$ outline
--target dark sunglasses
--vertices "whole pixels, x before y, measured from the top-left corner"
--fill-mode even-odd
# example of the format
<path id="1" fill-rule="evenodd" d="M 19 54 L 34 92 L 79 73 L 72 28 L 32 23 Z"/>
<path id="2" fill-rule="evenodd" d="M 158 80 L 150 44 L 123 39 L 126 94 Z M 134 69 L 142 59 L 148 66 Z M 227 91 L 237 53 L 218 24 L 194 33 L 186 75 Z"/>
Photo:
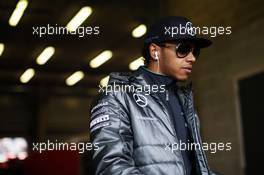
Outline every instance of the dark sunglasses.
<path id="1" fill-rule="evenodd" d="M 157 44 L 158 46 L 163 47 L 175 47 L 175 50 L 177 57 L 182 58 L 186 57 L 191 51 L 193 55 L 195 58 L 199 58 L 198 57 L 200 53 L 200 48 L 193 45 L 193 44 L 186 42 L 181 42 L 183 43 L 178 43 L 175 45 L 168 45 L 164 43 L 161 43 Z"/>

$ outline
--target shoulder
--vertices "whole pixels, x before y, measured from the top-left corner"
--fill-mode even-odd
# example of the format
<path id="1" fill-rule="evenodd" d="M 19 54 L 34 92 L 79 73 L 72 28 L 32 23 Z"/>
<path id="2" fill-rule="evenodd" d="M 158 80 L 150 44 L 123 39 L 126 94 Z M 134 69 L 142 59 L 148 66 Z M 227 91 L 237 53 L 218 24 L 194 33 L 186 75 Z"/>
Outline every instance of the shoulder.
<path id="1" fill-rule="evenodd" d="M 130 85 L 130 80 L 129 80 L 132 74 L 133 73 L 120 72 L 116 72 L 110 74 L 109 82 L 108 82 L 107 86 L 102 87 L 104 86 L 99 85 L 98 92 L 98 93 L 94 98 L 91 104 L 90 110 L 92 114 L 95 110 L 104 106 L 107 107 L 107 106 L 115 109 L 117 108 L 124 107 L 125 105 L 125 101 L 127 94 L 125 90 L 126 86 Z"/>

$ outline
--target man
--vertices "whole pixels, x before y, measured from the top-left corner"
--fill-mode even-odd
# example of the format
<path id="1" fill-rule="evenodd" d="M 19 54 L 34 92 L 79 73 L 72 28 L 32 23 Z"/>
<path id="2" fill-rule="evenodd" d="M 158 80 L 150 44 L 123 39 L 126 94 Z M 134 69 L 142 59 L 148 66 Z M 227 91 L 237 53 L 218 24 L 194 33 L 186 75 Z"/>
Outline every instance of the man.
<path id="1" fill-rule="evenodd" d="M 128 175 L 132 174 L 151 175 L 206 175 L 210 174 L 205 155 L 202 149 L 190 149 L 188 145 L 193 143 L 202 145 L 200 137 L 198 118 L 194 110 L 191 86 L 181 87 L 177 84 L 181 82 L 185 82 L 191 74 L 193 65 L 197 61 L 200 49 L 211 45 L 210 40 L 195 37 L 190 21 L 182 17 L 168 17 L 160 20 L 152 26 L 149 30 L 144 43 L 143 54 L 145 61 L 145 66 L 140 68 L 132 74 L 116 73 L 112 73 L 107 87 L 111 87 L 111 92 L 105 92 L 98 96 L 94 104 L 92 104 L 90 130 L 92 143 L 98 145 L 99 148 L 94 150 L 93 159 L 96 169 L 96 175 Z M 180 145 L 185 145 L 184 149 L 180 149 Z"/>

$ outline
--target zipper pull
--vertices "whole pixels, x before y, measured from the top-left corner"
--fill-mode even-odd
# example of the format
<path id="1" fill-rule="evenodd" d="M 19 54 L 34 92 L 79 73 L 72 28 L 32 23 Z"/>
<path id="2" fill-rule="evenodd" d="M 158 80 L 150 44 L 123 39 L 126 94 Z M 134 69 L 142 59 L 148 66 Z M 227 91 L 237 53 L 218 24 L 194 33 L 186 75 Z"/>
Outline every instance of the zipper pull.
<path id="1" fill-rule="evenodd" d="M 166 90 L 166 101 L 169 101 L 169 97 L 168 90 Z"/>

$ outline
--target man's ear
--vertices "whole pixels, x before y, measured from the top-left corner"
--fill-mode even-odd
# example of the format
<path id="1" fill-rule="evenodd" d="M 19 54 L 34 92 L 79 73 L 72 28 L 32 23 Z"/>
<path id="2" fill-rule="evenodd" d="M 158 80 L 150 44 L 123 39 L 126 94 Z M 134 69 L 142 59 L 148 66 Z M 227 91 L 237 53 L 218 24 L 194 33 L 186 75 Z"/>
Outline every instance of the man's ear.
<path id="1" fill-rule="evenodd" d="M 149 47 L 149 52 L 152 60 L 157 61 L 159 59 L 160 53 L 160 49 L 156 44 L 152 43 L 151 43 Z"/>

